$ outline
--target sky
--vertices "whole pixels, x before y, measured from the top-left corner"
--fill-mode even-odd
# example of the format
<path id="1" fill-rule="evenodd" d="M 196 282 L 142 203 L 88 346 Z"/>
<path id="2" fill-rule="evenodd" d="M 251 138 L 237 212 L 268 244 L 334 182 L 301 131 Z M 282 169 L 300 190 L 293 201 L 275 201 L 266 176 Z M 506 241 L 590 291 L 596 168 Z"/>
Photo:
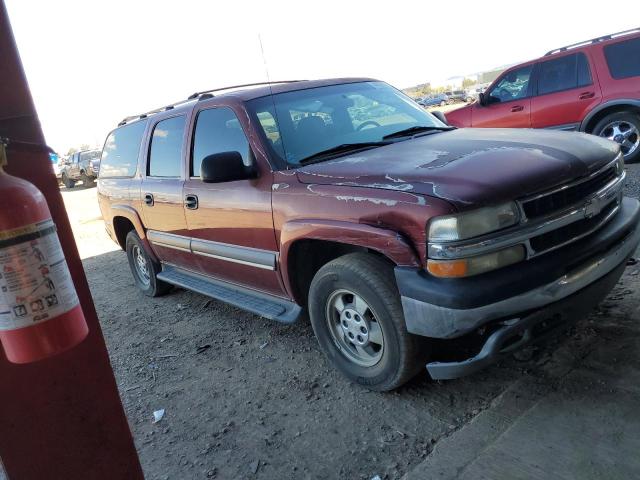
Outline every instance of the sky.
<path id="1" fill-rule="evenodd" d="M 403 88 L 427 82 L 444 83 L 446 79 L 535 58 L 553 48 L 637 26 L 632 16 L 620 15 L 595 0 L 539 0 L 533 3 L 508 0 L 438 2 L 418 1 L 367 1 L 301 0 L 297 1 L 95 0 L 5 0 L 17 43 L 47 143 L 61 154 L 85 144 L 101 147 L 106 135 L 125 117 L 183 99 L 194 92 L 233 84 L 281 80 L 360 76 L 373 77 Z"/>

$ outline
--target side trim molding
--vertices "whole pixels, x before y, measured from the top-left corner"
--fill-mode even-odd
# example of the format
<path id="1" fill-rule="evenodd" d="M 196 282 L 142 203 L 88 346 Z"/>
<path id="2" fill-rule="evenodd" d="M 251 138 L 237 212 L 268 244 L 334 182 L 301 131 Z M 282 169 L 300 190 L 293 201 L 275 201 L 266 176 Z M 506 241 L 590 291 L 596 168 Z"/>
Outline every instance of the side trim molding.
<path id="1" fill-rule="evenodd" d="M 276 271 L 278 253 L 270 251 L 199 239 L 157 231 L 149 230 L 146 235 L 151 243 L 158 246 L 164 247 L 230 262 L 267 270 Z"/>

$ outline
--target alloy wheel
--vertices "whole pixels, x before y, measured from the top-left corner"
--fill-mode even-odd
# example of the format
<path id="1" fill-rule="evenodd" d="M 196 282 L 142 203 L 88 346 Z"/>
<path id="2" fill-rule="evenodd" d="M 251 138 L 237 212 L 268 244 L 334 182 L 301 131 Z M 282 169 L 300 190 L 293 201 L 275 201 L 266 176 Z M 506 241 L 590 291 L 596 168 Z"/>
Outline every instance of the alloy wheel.
<path id="1" fill-rule="evenodd" d="M 600 136 L 616 142 L 621 145 L 622 154 L 626 157 L 632 155 L 637 150 L 640 145 L 640 133 L 634 124 L 624 120 L 620 120 L 609 123 L 605 126 L 600 133 Z"/>

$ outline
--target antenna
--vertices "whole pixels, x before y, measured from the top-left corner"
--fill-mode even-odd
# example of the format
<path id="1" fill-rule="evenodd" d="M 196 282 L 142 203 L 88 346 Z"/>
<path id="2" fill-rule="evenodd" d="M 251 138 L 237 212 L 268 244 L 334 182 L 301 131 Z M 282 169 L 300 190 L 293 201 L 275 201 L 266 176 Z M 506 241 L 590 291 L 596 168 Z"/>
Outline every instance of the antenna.
<path id="1" fill-rule="evenodd" d="M 270 97 L 272 101 L 274 114 L 274 118 L 281 140 L 283 150 L 286 157 L 286 150 L 283 138 L 280 129 L 277 110 L 273 94 L 272 86 L 271 82 L 267 63 L 260 32 L 258 34 L 258 38 L 259 42 L 264 65 L 268 83 L 270 93 Z M 287 170 L 289 167 L 287 162 L 287 164 Z"/>

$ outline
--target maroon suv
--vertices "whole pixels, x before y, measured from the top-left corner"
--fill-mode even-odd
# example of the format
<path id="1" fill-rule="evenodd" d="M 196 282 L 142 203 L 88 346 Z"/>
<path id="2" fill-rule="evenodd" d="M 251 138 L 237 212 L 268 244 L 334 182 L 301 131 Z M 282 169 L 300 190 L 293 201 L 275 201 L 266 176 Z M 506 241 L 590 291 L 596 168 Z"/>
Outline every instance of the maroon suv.
<path id="1" fill-rule="evenodd" d="M 552 50 L 542 58 L 511 67 L 495 80 L 477 102 L 447 114 L 448 123 L 460 127 L 503 127 L 546 128 L 587 132 L 618 142 L 627 162 L 640 159 L 640 29 L 635 29 Z"/>
<path id="2" fill-rule="evenodd" d="M 105 140 L 98 185 L 99 201 L 109 234 L 127 253 L 135 284 L 149 297 L 164 293 L 176 284 L 280 322 L 290 323 L 309 315 L 322 351 L 349 379 L 376 390 L 393 390 L 426 366 L 432 378 L 447 379 L 469 374 L 576 318 L 585 315 L 613 288 L 640 239 L 640 202 L 622 196 L 624 165 L 618 144 L 594 136 L 547 131 L 451 128 L 386 83 L 370 79 L 338 79 L 318 81 L 282 82 L 267 86 L 196 93 L 188 100 L 124 120 Z M 433 354 L 434 339 L 446 339 L 459 356 L 443 362 Z M 476 352 L 456 348 L 458 338 Z"/>

